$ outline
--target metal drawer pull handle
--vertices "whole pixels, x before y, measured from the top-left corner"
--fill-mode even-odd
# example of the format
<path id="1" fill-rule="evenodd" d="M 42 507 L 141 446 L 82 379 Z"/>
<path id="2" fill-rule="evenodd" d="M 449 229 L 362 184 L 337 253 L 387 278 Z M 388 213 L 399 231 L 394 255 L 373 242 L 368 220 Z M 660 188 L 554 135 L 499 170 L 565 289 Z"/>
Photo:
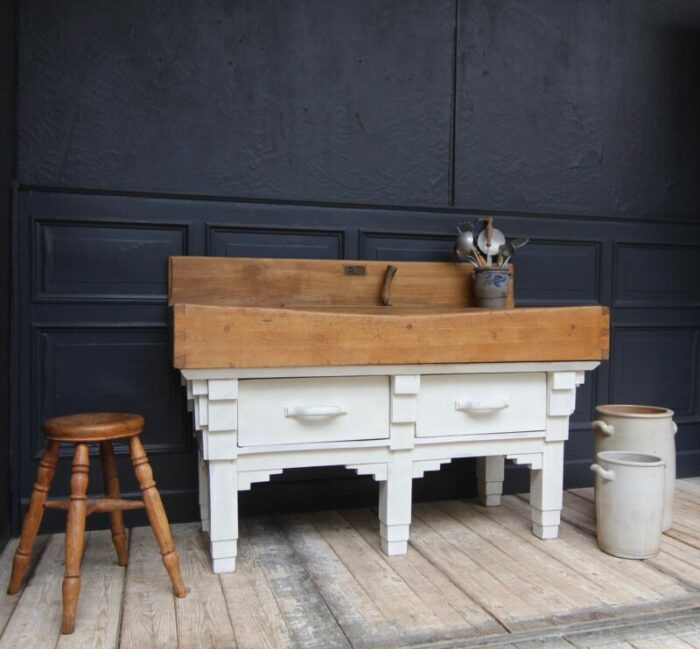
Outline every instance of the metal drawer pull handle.
<path id="1" fill-rule="evenodd" d="M 308 407 L 298 406 L 291 406 L 285 407 L 285 417 L 317 417 L 336 416 L 343 415 L 347 413 L 346 409 L 343 406 L 335 405 L 333 406 L 312 406 Z"/>
<path id="2" fill-rule="evenodd" d="M 502 410 L 509 407 L 509 403 L 504 400 L 491 401 L 493 402 L 485 401 L 455 401 L 455 409 L 458 411 L 466 411 L 471 412 L 484 413 Z"/>

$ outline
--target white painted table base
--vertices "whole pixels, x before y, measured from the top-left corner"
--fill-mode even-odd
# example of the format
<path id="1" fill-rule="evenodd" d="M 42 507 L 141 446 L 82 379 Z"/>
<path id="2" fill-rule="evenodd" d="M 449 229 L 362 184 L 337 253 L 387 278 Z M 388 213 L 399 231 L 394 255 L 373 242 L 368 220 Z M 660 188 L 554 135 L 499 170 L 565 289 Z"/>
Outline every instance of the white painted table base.
<path id="1" fill-rule="evenodd" d="M 341 465 L 379 481 L 379 527 L 383 552 L 389 555 L 406 554 L 410 531 L 413 480 L 459 457 L 478 457 L 479 500 L 486 506 L 500 505 L 506 458 L 531 468 L 531 503 L 533 534 L 542 539 L 557 538 L 562 502 L 564 442 L 568 439 L 569 417 L 574 410 L 576 387 L 584 381 L 584 372 L 596 368 L 597 362 L 561 362 L 243 369 L 207 369 L 181 371 L 196 425 L 199 451 L 199 500 L 202 529 L 209 534 L 213 571 L 218 573 L 235 571 L 238 533 L 238 493 L 289 468 Z M 250 405 L 245 399 L 259 399 L 249 381 L 259 379 L 292 379 L 272 385 L 275 396 L 266 412 L 239 422 L 239 411 Z M 319 393 L 339 377 L 357 377 L 347 382 L 347 394 L 340 388 L 333 403 L 297 403 L 312 378 L 320 378 Z M 385 426 L 386 433 L 373 439 L 337 439 L 339 434 L 362 438 L 362 430 L 346 430 L 351 417 L 359 414 L 378 427 Z M 447 392 L 455 382 L 465 381 L 456 396 L 468 391 L 466 403 L 453 398 L 455 412 L 449 407 L 433 413 L 430 399 L 453 399 Z M 532 399 L 528 391 L 541 385 L 542 399 Z M 500 432 L 491 422 L 503 421 L 509 432 Z M 383 392 L 378 377 L 386 377 L 386 396 Z M 338 403 L 351 401 L 354 412 Z M 388 398 L 387 422 L 381 418 Z M 284 437 L 286 427 L 298 433 Z M 522 430 L 518 429 L 518 421 L 529 422 Z M 276 425 L 266 429 L 268 416 Z M 254 427 L 255 434 L 238 427 Z M 248 445 L 239 444 L 239 433 Z M 533 429 L 533 421 L 542 422 Z"/>

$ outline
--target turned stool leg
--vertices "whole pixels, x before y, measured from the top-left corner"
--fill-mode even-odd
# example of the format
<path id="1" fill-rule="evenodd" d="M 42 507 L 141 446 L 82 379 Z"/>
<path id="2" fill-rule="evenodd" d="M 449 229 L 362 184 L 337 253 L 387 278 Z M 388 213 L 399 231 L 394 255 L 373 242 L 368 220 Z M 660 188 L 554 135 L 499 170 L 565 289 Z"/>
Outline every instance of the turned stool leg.
<path id="1" fill-rule="evenodd" d="M 111 441 L 104 441 L 100 443 L 100 455 L 104 480 L 106 497 L 116 499 L 120 499 L 121 495 L 114 452 Z M 116 510 L 109 513 L 110 519 L 112 539 L 117 554 L 119 566 L 125 566 L 128 564 L 128 552 L 126 534 L 123 519 L 123 515 L 120 510 Z"/>
<path id="2" fill-rule="evenodd" d="M 20 540 L 14 556 L 12 571 L 7 593 L 12 595 L 17 593 L 31 558 L 32 546 L 43 516 L 44 506 L 47 499 L 50 485 L 54 476 L 59 454 L 60 443 L 56 441 L 49 441 L 48 446 L 41 457 L 37 474 L 37 479 L 34 485 L 28 510 L 23 521 Z"/>
<path id="3" fill-rule="evenodd" d="M 67 517 L 65 547 L 65 568 L 63 584 L 63 618 L 61 633 L 66 634 L 74 633 L 76 611 L 81 586 L 80 575 L 80 567 L 84 546 L 85 523 L 87 511 L 87 502 L 86 495 L 88 484 L 89 458 L 88 445 L 83 443 L 77 443 L 73 460 L 70 484 L 71 491 Z"/>
<path id="4" fill-rule="evenodd" d="M 179 597 L 186 597 L 186 592 L 180 571 L 178 557 L 173 544 L 168 521 L 160 496 L 153 478 L 153 474 L 147 456 L 138 436 L 133 436 L 128 439 L 131 458 L 137 480 L 141 489 L 146 510 L 152 530 L 160 548 L 163 563 L 170 577 L 175 595 Z"/>

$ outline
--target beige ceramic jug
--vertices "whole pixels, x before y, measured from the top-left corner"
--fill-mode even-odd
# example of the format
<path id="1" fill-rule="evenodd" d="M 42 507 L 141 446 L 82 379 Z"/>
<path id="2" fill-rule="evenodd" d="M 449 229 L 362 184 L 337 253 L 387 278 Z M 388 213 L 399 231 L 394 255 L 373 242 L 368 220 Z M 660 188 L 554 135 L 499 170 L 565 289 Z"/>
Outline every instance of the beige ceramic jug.
<path id="1" fill-rule="evenodd" d="M 602 451 L 629 451 L 657 456 L 666 464 L 664 509 L 662 527 L 664 531 L 671 528 L 673 520 L 673 503 L 675 490 L 676 470 L 675 435 L 677 427 L 672 418 L 674 414 L 670 409 L 652 406 L 611 404 L 596 407 L 597 420 L 591 423 L 595 432 L 594 447 L 594 459 Z"/>
<path id="2" fill-rule="evenodd" d="M 598 545 L 606 553 L 623 558 L 634 559 L 647 559 L 658 553 L 662 534 L 661 528 L 664 503 L 665 466 L 663 460 L 656 456 L 641 453 L 608 451 L 598 453 L 591 469 L 595 474 L 596 526 Z"/>

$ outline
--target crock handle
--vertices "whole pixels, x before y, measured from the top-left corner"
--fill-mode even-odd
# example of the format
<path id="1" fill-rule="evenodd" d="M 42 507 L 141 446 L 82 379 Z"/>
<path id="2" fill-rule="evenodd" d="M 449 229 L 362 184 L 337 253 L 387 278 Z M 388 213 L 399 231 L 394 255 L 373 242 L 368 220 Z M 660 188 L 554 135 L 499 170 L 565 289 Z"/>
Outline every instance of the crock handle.
<path id="1" fill-rule="evenodd" d="M 678 431 L 678 427 L 676 423 L 672 420 L 672 424 L 673 434 L 675 435 Z"/>
<path id="2" fill-rule="evenodd" d="M 599 420 L 594 420 L 591 424 L 592 429 L 595 431 L 599 431 L 606 435 L 610 436 L 614 434 L 615 430 L 613 426 L 603 421 Z"/>
<path id="3" fill-rule="evenodd" d="M 604 480 L 611 481 L 615 480 L 615 473 L 611 470 L 606 470 L 599 465 L 595 463 L 593 463 L 590 468 L 594 473 L 598 473 Z"/>

